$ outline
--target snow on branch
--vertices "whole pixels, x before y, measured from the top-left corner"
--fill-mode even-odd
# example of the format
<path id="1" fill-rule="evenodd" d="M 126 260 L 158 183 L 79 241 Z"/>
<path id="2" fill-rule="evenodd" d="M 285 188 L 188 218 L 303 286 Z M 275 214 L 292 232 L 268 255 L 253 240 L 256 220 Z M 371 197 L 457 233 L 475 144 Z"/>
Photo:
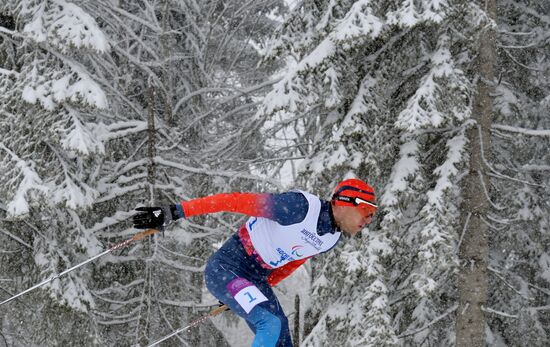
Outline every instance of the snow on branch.
<path id="1" fill-rule="evenodd" d="M 162 299 L 157 301 L 162 304 L 176 307 L 193 308 L 208 308 L 213 306 L 217 306 L 219 304 L 216 300 L 216 302 L 212 301 L 213 302 L 198 303 L 194 301 L 186 301 Z"/>
<path id="2" fill-rule="evenodd" d="M 59 103 L 68 100 L 77 103 L 81 103 L 102 109 L 107 108 L 108 104 L 106 95 L 98 84 L 94 81 L 92 77 L 81 64 L 70 60 L 57 53 L 52 52 L 59 60 L 63 62 L 65 67 L 59 71 L 43 71 L 42 62 L 37 60 L 32 63 L 32 68 L 29 68 L 26 72 L 25 86 L 22 93 L 22 98 L 27 102 L 33 104 L 39 102 L 46 110 L 53 111 Z"/>
<path id="3" fill-rule="evenodd" d="M 137 321 L 139 321 L 140 317 L 138 316 L 127 319 L 113 320 L 102 320 L 98 319 L 96 320 L 97 324 L 106 326 L 119 325 L 127 325 L 130 323 Z"/>
<path id="4" fill-rule="evenodd" d="M 441 315 L 437 317 L 432 321 L 426 325 L 420 328 L 410 331 L 405 332 L 397 337 L 400 338 L 404 338 L 413 335 L 417 334 L 427 329 L 439 321 L 443 319 L 458 309 L 458 304 L 456 304 L 450 308 L 445 312 Z"/>
<path id="5" fill-rule="evenodd" d="M 515 286 L 507 281 L 504 277 L 502 273 L 496 269 L 490 266 L 489 265 L 488 270 L 491 272 L 497 277 L 508 287 L 516 293 L 523 298 L 527 300 L 532 300 L 533 298 L 521 291 L 515 288 Z"/>
<path id="6" fill-rule="evenodd" d="M 502 3 L 506 3 L 511 5 L 519 9 L 523 12 L 528 14 L 549 25 L 550 25 L 550 18 L 548 15 L 544 15 L 544 13 L 540 13 L 536 11 L 528 6 L 524 4 L 514 0 L 506 0 Z"/>
<path id="7" fill-rule="evenodd" d="M 156 255 L 154 258 L 155 261 L 158 261 L 163 264 L 179 270 L 193 272 L 198 273 L 202 273 L 204 270 L 206 265 L 198 266 L 200 267 L 194 266 L 182 265 L 181 262 L 177 261 L 173 261 L 168 259 L 161 255 Z"/>
<path id="8" fill-rule="evenodd" d="M 7 210 L 9 214 L 16 215 L 24 214 L 29 212 L 29 205 L 28 200 L 37 197 L 33 194 L 36 193 L 47 194 L 48 188 L 43 183 L 41 179 L 33 168 L 33 163 L 24 161 L 2 143 L 0 143 L 0 149 L 6 152 L 16 164 L 16 168 L 20 171 L 22 178 L 20 181 L 11 201 L 7 205 Z M 16 175 L 12 182 L 21 175 Z"/>
<path id="9" fill-rule="evenodd" d="M 510 126 L 499 124 L 493 124 L 491 128 L 509 132 L 523 134 L 521 135 L 535 136 L 546 137 L 550 137 L 550 129 L 545 129 L 539 130 L 522 128 L 518 127 Z"/>
<path id="10" fill-rule="evenodd" d="M 109 48 L 108 40 L 92 17 L 75 4 L 67 2 L 63 0 L 52 0 L 52 4 L 48 6 L 47 2 L 42 2 L 31 8 L 27 9 L 28 12 L 34 14 L 32 20 L 23 27 L 23 32 L 27 34 L 33 39 L 38 42 L 42 42 L 47 41 L 57 47 L 63 52 L 67 52 L 71 47 L 82 48 L 89 48 L 101 53 L 107 52 Z"/>
<path id="11" fill-rule="evenodd" d="M 510 314 L 492 309 L 490 308 L 486 308 L 482 306 L 481 309 L 485 312 L 494 314 L 508 318 L 512 318 L 516 319 L 520 316 L 516 315 Z"/>
<path id="12" fill-rule="evenodd" d="M 468 109 L 463 101 L 467 98 L 459 98 L 465 93 L 467 82 L 462 71 L 456 67 L 450 49 L 450 38 L 444 35 L 440 38 L 437 49 L 432 55 L 430 59 L 431 67 L 427 74 L 423 77 L 419 86 L 415 93 L 407 102 L 406 108 L 401 111 L 396 122 L 396 126 L 407 131 L 412 132 L 420 129 L 432 127 L 437 128 L 447 124 L 454 119 L 461 121 L 468 115 Z"/>
<path id="13" fill-rule="evenodd" d="M 97 233 L 103 230 L 111 227 L 126 220 L 135 213 L 132 211 L 117 211 L 115 214 L 104 218 L 99 222 L 95 223 L 92 227 L 88 229 L 88 232 L 93 233 Z M 123 236 L 132 235 L 136 231 L 132 229 L 128 229 L 123 232 L 114 235 L 110 232 L 108 232 L 104 235 L 100 233 L 98 236 Z"/>
<path id="14" fill-rule="evenodd" d="M 188 172 L 199 174 L 203 174 L 213 176 L 219 176 L 233 178 L 238 178 L 247 179 L 269 183 L 275 186 L 280 187 L 281 183 L 271 178 L 265 177 L 261 177 L 256 175 L 248 174 L 240 172 L 228 171 L 215 171 L 211 169 L 207 168 L 201 168 L 191 167 L 186 165 L 171 161 L 165 159 L 158 156 L 154 158 L 154 162 L 159 165 L 163 165 L 168 167 L 172 167 L 178 169 Z"/>
<path id="15" fill-rule="evenodd" d="M 12 75 L 16 77 L 20 76 L 19 75 L 19 73 L 17 71 L 0 68 L 0 74 L 9 76 Z"/>
<path id="16" fill-rule="evenodd" d="M 93 133 L 90 126 L 80 121 L 76 112 L 70 109 L 69 110 L 69 115 L 72 124 L 67 128 L 60 128 L 59 130 L 62 136 L 61 143 L 62 147 L 66 150 L 75 152 L 82 155 L 101 154 L 105 154 L 105 149 L 100 138 Z"/>
<path id="17" fill-rule="evenodd" d="M 427 192 L 427 195 L 430 208 L 435 208 L 439 211 L 443 211 L 443 206 L 445 202 L 445 191 L 452 187 L 452 183 L 451 178 L 457 175 L 458 171 L 457 167 L 463 160 L 467 140 L 464 133 L 462 131 L 461 133 L 447 141 L 448 152 L 445 162 L 434 170 L 433 173 L 439 176 L 435 187 L 431 191 Z"/>
<path id="18" fill-rule="evenodd" d="M 49 148 L 55 153 L 58 158 L 64 177 L 63 181 L 52 189 L 52 193 L 51 200 L 57 204 L 62 204 L 71 209 L 75 209 L 81 207 L 90 207 L 99 194 L 97 190 L 91 187 L 84 181 L 70 170 L 62 154 L 54 147 L 48 144 Z"/>
<path id="19" fill-rule="evenodd" d="M 449 6 L 445 0 L 424 0 L 420 1 L 403 1 L 401 6 L 396 10 L 388 13 L 388 23 L 390 24 L 401 25 L 407 27 L 412 27 L 422 22 L 430 21 L 436 23 L 440 23 L 445 18 L 447 10 Z"/>
<path id="20" fill-rule="evenodd" d="M 383 20 L 374 15 L 371 6 L 372 1 L 368 0 L 364 0 L 355 2 L 344 18 L 340 21 L 331 35 L 332 40 L 343 46 L 344 49 L 357 45 L 354 41 L 364 42 L 368 38 L 375 38 L 379 36 L 385 24 Z"/>
<path id="21" fill-rule="evenodd" d="M 121 138 L 147 130 L 147 122 L 135 120 L 130 121 L 126 121 L 114 123 L 107 125 L 102 123 L 96 124 L 85 124 L 91 128 L 94 135 L 99 141 L 104 142 L 116 139 Z"/>
<path id="22" fill-rule="evenodd" d="M 19 37 L 23 35 L 20 34 L 16 31 L 8 29 L 2 26 L 0 26 L 0 33 L 2 33 L 10 35 Z"/>
<path id="23" fill-rule="evenodd" d="M 145 282 L 146 281 L 142 279 L 138 279 L 123 285 L 118 282 L 115 286 L 108 287 L 104 289 L 98 290 L 91 292 L 95 295 L 116 294 L 124 294 L 130 292 L 132 288 L 136 287 L 137 286 L 142 286 Z M 128 303 L 128 300 L 124 301 Z"/>
<path id="24" fill-rule="evenodd" d="M 20 238 L 2 229 L 0 229 L 0 233 L 2 233 L 8 237 L 16 241 L 26 247 L 32 250 L 33 248 L 32 246 L 24 241 Z"/>
<path id="25" fill-rule="evenodd" d="M 530 164 L 522 166 L 522 170 L 527 171 L 550 171 L 550 165 L 539 165 Z"/>
<path id="26" fill-rule="evenodd" d="M 417 158 L 419 143 L 415 140 L 411 140 L 401 145 L 400 150 L 400 157 L 393 168 L 389 183 L 382 197 L 382 204 L 388 206 L 397 204 L 398 200 L 398 194 L 406 190 L 408 186 L 407 181 L 418 172 L 420 165 Z"/>
<path id="27" fill-rule="evenodd" d="M 304 102 L 311 103 L 316 97 L 303 97 L 306 92 L 312 93 L 312 87 L 317 88 L 321 85 L 327 85 L 337 89 L 337 83 L 331 84 L 326 82 L 334 73 L 329 72 L 325 63 L 342 51 L 348 50 L 361 44 L 368 39 L 375 39 L 382 33 L 385 25 L 383 19 L 376 17 L 373 13 L 370 0 L 361 0 L 354 3 L 342 20 L 335 23 L 335 29 L 327 36 L 320 40 L 319 44 L 312 48 L 310 52 L 285 74 L 284 78 L 274 85 L 273 89 L 264 99 L 264 104 L 258 112 L 257 116 L 272 114 L 284 109 L 294 113 L 304 107 Z M 304 85 L 310 83 L 303 78 L 311 73 L 315 74 L 325 81 L 319 85 L 308 86 Z"/>

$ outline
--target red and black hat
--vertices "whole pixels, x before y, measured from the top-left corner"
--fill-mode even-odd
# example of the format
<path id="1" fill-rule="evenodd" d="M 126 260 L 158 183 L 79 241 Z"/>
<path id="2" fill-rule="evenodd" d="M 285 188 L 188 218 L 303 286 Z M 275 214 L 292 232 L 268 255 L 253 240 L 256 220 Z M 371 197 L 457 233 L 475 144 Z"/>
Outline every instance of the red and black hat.
<path id="1" fill-rule="evenodd" d="M 358 179 L 346 179 L 338 184 L 334 190 L 332 197 L 333 203 L 338 206 L 354 206 L 362 209 L 366 209 L 369 214 L 374 214 L 377 209 L 376 199 L 374 189 L 369 185 L 363 181 Z"/>

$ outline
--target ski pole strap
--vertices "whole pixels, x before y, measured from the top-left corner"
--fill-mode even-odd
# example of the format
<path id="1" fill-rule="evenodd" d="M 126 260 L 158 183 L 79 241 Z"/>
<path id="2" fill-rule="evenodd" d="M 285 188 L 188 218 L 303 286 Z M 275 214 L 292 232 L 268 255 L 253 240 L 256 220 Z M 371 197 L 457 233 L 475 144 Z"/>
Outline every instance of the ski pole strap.
<path id="1" fill-rule="evenodd" d="M 184 331 L 196 326 L 210 318 L 215 316 L 228 309 L 228 305 L 223 305 L 213 310 L 209 313 L 208 314 L 203 316 L 192 322 L 188 325 L 179 329 L 168 335 L 159 340 L 158 340 L 147 346 L 147 347 L 151 347 L 156 346 L 162 342 Z"/>

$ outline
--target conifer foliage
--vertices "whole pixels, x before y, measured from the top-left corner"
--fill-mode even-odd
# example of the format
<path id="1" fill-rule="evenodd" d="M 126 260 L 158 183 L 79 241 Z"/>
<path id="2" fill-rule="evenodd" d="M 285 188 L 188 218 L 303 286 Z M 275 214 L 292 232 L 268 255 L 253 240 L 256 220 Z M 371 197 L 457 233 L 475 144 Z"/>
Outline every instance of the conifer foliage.
<path id="1" fill-rule="evenodd" d="M 234 1 L 108 1 L 24 0 L 0 3 L 0 129 L 2 136 L 0 143 L 0 203 L 2 248 L 0 271 L 2 299 L 89 258 L 134 233 L 127 221 L 136 206 L 171 203 L 237 187 L 270 186 L 271 179 L 250 173 L 247 165 L 261 153 L 255 144 L 262 142 L 254 131 L 255 99 L 267 85 L 264 76 L 271 68 L 253 69 L 259 58 L 258 47 L 275 25 L 267 16 L 283 9 L 279 1 L 248 2 Z M 202 296 L 202 267 L 213 245 L 234 228 L 234 219 L 211 227 L 212 219 L 176 225 L 164 237 L 145 240 L 108 256 L 10 304 L 9 312 L 2 309 L 0 329 L 9 344 L 36 345 L 59 345 L 77 341 L 85 345 L 146 345 L 218 304 Z M 191 345 L 225 345 L 222 337 L 211 324 L 180 339 Z"/>
<path id="2" fill-rule="evenodd" d="M 376 223 L 355 240 L 313 264 L 313 307 L 304 345 L 387 346 L 454 345 L 457 309 L 456 272 L 461 265 L 458 254 L 467 215 L 460 208 L 466 203 L 461 187 L 469 170 L 469 157 L 477 148 L 472 148 L 466 132 L 473 127 L 472 107 L 480 74 L 475 60 L 484 23 L 499 27 L 497 68 L 500 80 L 488 81 L 500 91 L 494 99 L 494 123 L 494 141 L 493 156 L 485 159 L 487 170 L 483 172 L 491 183 L 481 193 L 494 202 L 484 221 L 489 224 L 489 307 L 481 307 L 490 322 L 486 341 L 506 345 L 539 344 L 548 338 L 547 292 L 543 278 L 547 272 L 546 255 L 540 246 L 548 242 L 547 204 L 542 202 L 548 194 L 549 177 L 545 161 L 547 154 L 534 143 L 547 143 L 547 127 L 542 120 L 548 97 L 548 82 L 534 72 L 549 71 L 543 57 L 549 52 L 539 49 L 548 41 L 537 26 L 548 27 L 545 5 L 508 2 L 494 24 L 480 3 L 461 1 L 302 1 L 295 7 L 275 36 L 268 58 L 285 58 L 289 62 L 285 73 L 264 101 L 259 117 L 267 117 L 266 132 L 276 139 L 268 143 L 281 147 L 281 137 L 288 157 L 294 157 L 303 184 L 320 193 L 343 177 L 354 176 L 364 178 L 377 188 L 381 207 Z M 517 320 L 529 325 L 529 343 L 518 329 Z M 518 268 L 528 266 L 530 272 L 517 271 L 503 265 L 506 260 Z M 534 54 L 517 54 L 532 48 Z"/>
<path id="3" fill-rule="evenodd" d="M 18 0 L 0 3 L 0 301 L 11 296 L 122 241 L 134 233 L 127 221 L 136 206 L 172 203 L 221 191 L 278 190 L 286 182 L 330 198 L 327 189 L 346 177 L 361 177 L 375 187 L 380 208 L 375 222 L 354 239 L 344 239 L 335 250 L 311 260 L 311 307 L 307 307 L 302 346 L 450 346 L 460 343 L 456 333 L 458 316 L 469 312 L 459 300 L 461 290 L 475 283 L 458 283 L 460 270 L 473 265 L 459 256 L 461 247 L 468 246 L 472 216 L 486 228 L 487 254 L 472 254 L 482 257 L 488 297 L 478 309 L 487 324 L 476 331 L 491 346 L 545 346 L 550 344 L 550 203 L 550 81 L 550 9 L 548 1 L 496 0 L 496 16 L 486 10 L 485 1 L 447 0 L 258 0 L 140 0 L 136 1 Z M 0 308 L 0 341 L 8 345 L 146 345 L 209 311 L 217 302 L 203 292 L 202 267 L 218 243 L 242 224 L 242 217 L 212 216 L 178 222 L 162 235 L 131 245 Z M 229 344 L 210 321 L 174 339 L 174 343 L 193 346 L 224 346 Z M 494 79 L 480 73 L 480 45 L 489 27 L 492 36 Z M 490 87 L 487 124 L 476 123 L 479 85 Z M 485 203 L 479 212 L 463 188 L 478 178 L 478 191 L 469 192 Z"/>

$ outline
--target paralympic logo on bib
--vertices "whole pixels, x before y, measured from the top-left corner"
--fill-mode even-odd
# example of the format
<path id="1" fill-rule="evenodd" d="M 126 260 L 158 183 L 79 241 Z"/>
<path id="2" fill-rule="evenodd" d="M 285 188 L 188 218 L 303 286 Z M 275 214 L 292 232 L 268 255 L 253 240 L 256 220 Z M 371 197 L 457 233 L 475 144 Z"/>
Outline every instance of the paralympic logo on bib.
<path id="1" fill-rule="evenodd" d="M 304 246 L 300 245 L 295 245 L 297 246 L 293 246 L 292 249 L 291 254 L 297 257 L 301 257 L 304 255 L 299 253 L 300 251 Z"/>

